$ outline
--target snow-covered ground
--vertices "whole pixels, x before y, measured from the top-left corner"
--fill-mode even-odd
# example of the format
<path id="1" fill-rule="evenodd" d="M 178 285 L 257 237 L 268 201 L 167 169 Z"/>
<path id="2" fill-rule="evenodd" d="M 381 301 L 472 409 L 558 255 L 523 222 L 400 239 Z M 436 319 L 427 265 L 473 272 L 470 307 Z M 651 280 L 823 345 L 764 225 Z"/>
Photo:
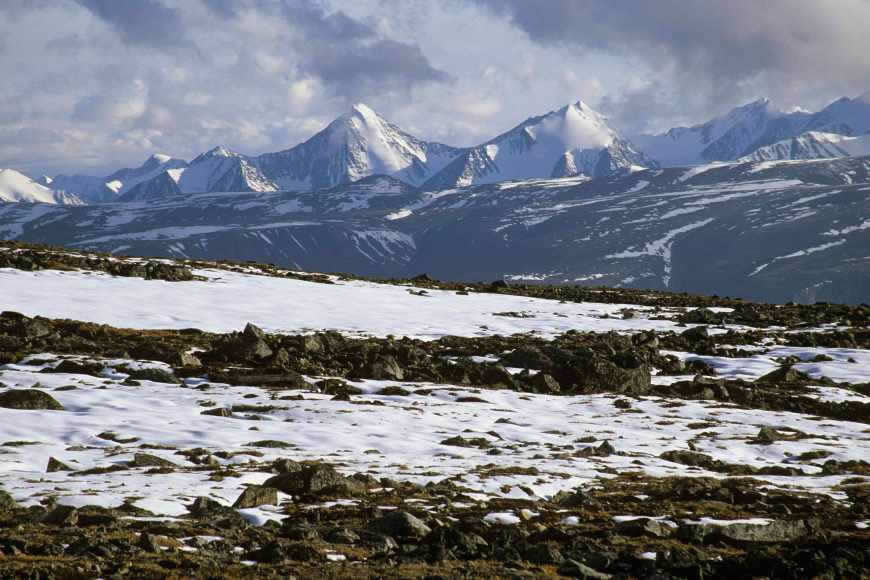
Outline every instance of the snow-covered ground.
<path id="1" fill-rule="evenodd" d="M 337 281 L 334 285 L 217 270 L 195 271 L 209 280 L 178 283 L 117 277 L 97 272 L 67 272 L 51 270 L 31 272 L 0 268 L 0 309 L 53 318 L 66 318 L 139 329 L 177 329 L 193 327 L 216 333 L 242 329 L 249 321 L 271 332 L 300 332 L 331 329 L 351 334 L 411 336 L 430 340 L 447 335 L 469 336 L 500 335 L 534 331 L 542 336 L 552 336 L 571 329 L 589 331 L 678 330 L 674 321 L 649 319 L 643 314 L 653 309 L 626 305 L 583 303 L 561 303 L 551 300 L 483 293 L 460 295 L 450 291 L 429 290 L 427 296 L 412 295 L 407 287 L 356 281 Z M 620 310 L 629 307 L 638 314 L 624 321 Z M 528 317 L 500 316 L 495 314 L 508 312 L 525 313 Z"/>
<path id="2" fill-rule="evenodd" d="M 836 487 L 847 475 L 821 475 L 821 461 L 795 459 L 806 452 L 827 452 L 823 460 L 861 460 L 870 456 L 866 424 L 816 418 L 792 413 L 740 408 L 720 401 L 669 400 L 648 396 L 614 404 L 620 397 L 608 394 L 565 397 L 424 383 L 365 381 L 353 383 L 365 393 L 345 402 L 311 391 L 280 391 L 207 383 L 205 378 L 190 378 L 180 385 L 143 381 L 137 386 L 124 384 L 120 365 L 169 367 L 161 362 L 104 360 L 103 377 L 39 372 L 57 356 L 47 352 L 0 368 L 0 388 L 40 388 L 64 405 L 64 411 L 0 409 L 0 474 L 4 487 L 17 500 L 29 505 L 55 495 L 61 504 L 117 506 L 127 501 L 163 516 L 181 515 L 194 497 L 209 496 L 230 504 L 248 483 L 261 483 L 269 477 L 267 462 L 277 458 L 328 460 L 345 473 L 361 472 L 419 483 L 454 478 L 482 502 L 496 497 L 538 499 L 628 472 L 652 476 L 723 475 L 661 459 L 663 452 L 694 449 L 724 463 L 756 467 L 799 467 L 805 474 L 794 476 L 757 476 L 771 486 L 844 496 Z M 404 335 L 427 339 L 449 335 L 474 336 L 533 332 L 547 338 L 568 331 L 684 331 L 672 318 L 678 309 L 655 312 L 647 307 L 585 303 L 569 303 L 507 295 L 430 290 L 423 296 L 412 294 L 409 287 L 333 278 L 333 285 L 215 269 L 195 271 L 206 280 L 173 283 L 111 276 L 98 272 L 0 269 L 0 309 L 53 318 L 68 318 L 139 329 L 197 328 L 217 332 L 237 331 L 250 321 L 271 332 L 301 332 L 332 329 L 351 335 Z M 672 352 L 681 359 L 700 359 L 714 366 L 718 376 L 753 380 L 779 367 L 783 357 L 798 357 L 796 368 L 816 378 L 855 383 L 870 381 L 870 353 L 864 350 L 784 347 L 769 341 L 745 348 L 758 353 L 741 359 Z M 148 467 L 132 467 L 106 474 L 45 473 L 50 456 L 78 471 L 127 464 L 138 451 L 156 455 L 179 465 L 170 473 L 148 474 Z M 204 448 L 241 475 L 215 480 L 176 451 Z M 842 386 L 819 385 L 811 396 L 830 401 L 868 401 L 868 397 Z M 761 445 L 753 440 L 762 426 L 795 428 L 808 436 Z M 252 522 L 281 518 L 273 508 L 243 510 Z M 583 450 L 609 441 L 616 452 L 584 457 Z M 233 417 L 202 415 L 203 410 L 239 406 Z M 379 395 L 386 386 L 403 386 L 408 395 Z M 457 436 L 478 441 L 467 447 L 444 443 Z M 509 524 L 516 516 L 493 511 L 492 521 Z M 689 377 L 655 376 L 659 385 Z M 255 445 L 263 440 L 283 442 L 285 447 Z M 123 444 L 97 435 L 114 431 Z M 623 320 L 625 307 L 636 314 Z M 834 360 L 817 361 L 818 354 Z"/>
<path id="3" fill-rule="evenodd" d="M 195 497 L 206 495 L 231 504 L 247 483 L 260 483 L 270 475 L 263 469 L 245 469 L 252 456 L 243 454 L 219 462 L 233 466 L 242 475 L 213 482 L 208 471 L 181 469 L 157 475 L 147 474 L 148 468 L 132 468 L 107 476 L 44 472 L 50 456 L 80 470 L 126 463 L 136 451 L 154 454 L 189 469 L 195 467 L 172 449 L 141 449 L 142 444 L 180 449 L 204 448 L 211 452 L 261 452 L 260 462 L 277 458 L 329 460 L 347 473 L 361 472 L 421 483 L 459 476 L 459 483 L 477 491 L 480 501 L 493 497 L 542 498 L 619 473 L 645 473 L 651 475 L 719 475 L 658 458 L 666 450 L 687 450 L 690 439 L 697 450 L 725 462 L 757 467 L 789 465 L 804 468 L 808 476 L 760 476 L 775 488 L 788 486 L 841 496 L 831 489 L 847 476 L 819 476 L 820 467 L 794 461 L 795 455 L 814 450 L 827 450 L 829 459 L 858 460 L 870 456 L 870 441 L 862 432 L 867 425 L 834 420 L 818 421 L 797 414 L 737 408 L 716 402 L 686 401 L 679 406 L 658 397 L 634 399 L 629 412 L 614 405 L 615 395 L 593 395 L 568 398 L 500 390 L 478 390 L 444 385 L 367 381 L 353 383 L 366 392 L 353 400 L 382 402 L 382 406 L 330 400 L 330 396 L 304 391 L 269 392 L 255 387 L 234 387 L 188 379 L 183 386 L 144 381 L 138 387 L 120 384 L 124 373 L 106 372 L 106 379 L 83 375 L 39 373 L 49 355 L 39 355 L 40 366 L 8 365 L 0 370 L 0 380 L 11 388 L 42 387 L 65 406 L 65 411 L 0 410 L 0 449 L 6 451 L 0 464 L 4 486 L 18 501 L 31 504 L 55 494 L 61 504 L 118 506 L 126 499 L 159 515 L 180 515 Z M 785 426 L 810 434 L 808 438 L 763 445 L 750 443 L 762 426 Z M 233 418 L 200 415 L 206 409 L 239 405 L 276 405 L 274 411 L 241 411 Z M 619 454 L 584 458 L 570 455 L 574 451 L 596 446 L 608 440 Z M 449 446 L 442 442 L 456 436 L 485 439 L 489 448 Z M 406 396 L 377 395 L 383 387 L 400 384 L 412 392 Z M 524 475 L 487 474 L 490 469 L 514 467 L 537 470 Z M 136 440 L 121 444 L 96 437 L 107 431 Z M 245 512 L 254 522 L 270 517 L 269 507 Z M 289 444 L 284 450 L 251 445 L 266 439 Z M 283 400 L 274 396 L 302 394 L 306 400 Z M 476 396 L 480 401 L 461 401 L 461 397 Z M 72 384 L 76 390 L 55 390 Z"/>

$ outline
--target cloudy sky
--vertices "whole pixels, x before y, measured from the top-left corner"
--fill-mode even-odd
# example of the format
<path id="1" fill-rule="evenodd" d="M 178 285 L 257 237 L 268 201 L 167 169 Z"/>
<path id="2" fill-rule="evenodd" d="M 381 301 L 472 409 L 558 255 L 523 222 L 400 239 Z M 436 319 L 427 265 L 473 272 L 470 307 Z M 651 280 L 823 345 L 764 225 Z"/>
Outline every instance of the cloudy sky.
<path id="1" fill-rule="evenodd" d="M 841 96 L 856 96 L 870 89 L 869 0 L 730 0 L 696 2 L 679 0 L 279 0 L 1 0 L 0 9 L 0 167 L 15 167 L 33 174 L 68 172 L 104 174 L 120 166 L 138 165 L 154 151 L 189 158 L 219 143 L 249 154 L 288 148 L 312 135 L 356 102 L 364 102 L 414 135 L 455 145 L 471 145 L 508 129 L 524 119 L 581 99 L 608 115 L 615 127 L 629 134 L 703 121 L 759 96 L 769 96 L 778 107 L 816 109 Z"/>

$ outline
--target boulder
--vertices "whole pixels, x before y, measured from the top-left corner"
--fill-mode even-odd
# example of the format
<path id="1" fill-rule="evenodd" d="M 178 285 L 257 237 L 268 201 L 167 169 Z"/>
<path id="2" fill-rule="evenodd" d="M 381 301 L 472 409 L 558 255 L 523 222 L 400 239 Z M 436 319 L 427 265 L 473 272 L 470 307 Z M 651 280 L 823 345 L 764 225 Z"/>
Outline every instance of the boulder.
<path id="1" fill-rule="evenodd" d="M 255 485 L 251 485 L 244 489 L 233 505 L 234 508 L 240 509 L 257 507 L 261 505 L 278 505 L 278 500 L 277 489 L 270 487 Z"/>
<path id="2" fill-rule="evenodd" d="M 342 475 L 335 470 L 331 465 L 320 463 L 314 464 L 304 464 L 300 470 L 281 473 L 267 480 L 263 485 L 267 487 L 272 487 L 285 493 L 296 496 L 317 495 L 357 495 L 365 492 L 366 488 L 364 484 Z"/>
<path id="3" fill-rule="evenodd" d="M 47 464 L 46 472 L 50 473 L 54 472 L 65 471 L 73 471 L 73 469 L 64 463 L 53 457 L 50 457 Z"/>
<path id="4" fill-rule="evenodd" d="M 391 512 L 384 516 L 373 520 L 368 526 L 370 530 L 394 537 L 399 538 L 405 538 L 418 539 L 423 537 L 430 533 L 431 528 L 418 518 L 408 512 L 401 510 L 397 510 Z"/>
<path id="5" fill-rule="evenodd" d="M 64 410 L 64 407 L 55 399 L 50 395 L 38 389 L 10 389 L 0 394 L 0 407 L 13 409 L 36 410 Z"/>
<path id="6" fill-rule="evenodd" d="M 177 467 L 177 465 L 170 461 L 151 454 L 141 453 L 134 453 L 134 459 L 128 464 L 132 467 Z"/>
<path id="7" fill-rule="evenodd" d="M 78 521 L 78 509 L 72 506 L 62 505 L 58 505 L 43 517 L 43 523 L 51 525 L 64 526 L 75 526 Z"/>
<path id="8" fill-rule="evenodd" d="M 392 355 L 379 355 L 368 366 L 366 370 L 368 378 L 379 380 L 404 380 L 404 373 L 397 360 Z"/>

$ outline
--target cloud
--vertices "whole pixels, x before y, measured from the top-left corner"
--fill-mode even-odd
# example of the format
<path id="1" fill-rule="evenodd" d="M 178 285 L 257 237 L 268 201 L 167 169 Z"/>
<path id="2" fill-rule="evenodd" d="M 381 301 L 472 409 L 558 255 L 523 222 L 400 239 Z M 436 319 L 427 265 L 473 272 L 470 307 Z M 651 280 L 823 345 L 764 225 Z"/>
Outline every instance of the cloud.
<path id="1" fill-rule="evenodd" d="M 240 18 L 254 11 L 283 19 L 290 34 L 286 41 L 299 58 L 298 68 L 305 76 L 320 78 L 332 91 L 355 100 L 384 88 L 402 87 L 406 88 L 420 83 L 449 81 L 448 73 L 433 67 L 418 45 L 384 37 L 372 26 L 341 11 L 328 12 L 321 5 L 309 0 L 257 0 L 245 2 L 230 2 L 226 0 L 205 0 L 205 5 L 216 14 L 226 19 Z"/>
<path id="2" fill-rule="evenodd" d="M 249 154 L 286 149 L 308 138 L 360 100 L 414 135 L 459 146 L 474 145 L 511 128 L 524 119 L 581 99 L 608 115 L 613 125 L 629 133 L 707 120 L 757 96 L 770 96 L 775 104 L 816 109 L 839 97 L 864 93 L 870 76 L 864 29 L 870 1 L 846 0 L 828 3 L 793 0 L 715 2 L 551 0 L 540 2 L 521 0 L 75 0 L 0 0 L 0 70 L 8 71 L 0 98 L 0 164 L 38 173 L 75 172 L 106 174 L 119 167 L 136 165 L 156 150 L 189 159 L 219 143 Z"/>
<path id="3" fill-rule="evenodd" d="M 174 46 L 182 43 L 186 40 L 185 29 L 178 11 L 169 7 L 158 0 L 134 0 L 130 1 L 108 0 L 75 0 L 82 6 L 89 10 L 112 27 L 126 43 L 161 48 Z"/>
<path id="4" fill-rule="evenodd" d="M 813 0 L 785 0 L 702 2 L 675 0 L 601 2 L 596 0 L 550 0 L 543 5 L 523 0 L 472 0 L 493 13 L 507 18 L 535 42 L 553 46 L 567 46 L 617 55 L 638 61 L 659 75 L 657 79 L 651 75 L 645 89 L 634 87 L 625 102 L 663 95 L 662 80 L 677 84 L 683 92 L 700 92 L 708 101 L 729 102 L 758 89 L 782 100 L 797 98 L 820 85 L 844 92 L 861 92 L 870 77 L 870 54 L 867 50 L 866 22 L 870 21 L 870 3 L 865 0 L 838 0 L 835 4 Z M 678 104 L 682 99 L 678 96 L 668 100 Z"/>

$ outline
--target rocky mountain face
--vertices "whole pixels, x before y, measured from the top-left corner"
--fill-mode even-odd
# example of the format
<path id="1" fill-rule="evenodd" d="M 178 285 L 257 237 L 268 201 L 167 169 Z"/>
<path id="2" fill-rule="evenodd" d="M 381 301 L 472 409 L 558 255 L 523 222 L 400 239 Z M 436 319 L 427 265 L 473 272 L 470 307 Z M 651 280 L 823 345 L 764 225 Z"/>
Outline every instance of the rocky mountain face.
<path id="1" fill-rule="evenodd" d="M 647 169 L 610 176 L 528 180 L 425 192 L 390 176 L 372 176 L 357 182 L 314 192 L 278 192 L 206 193 L 156 197 L 147 204 L 120 203 L 78 207 L 13 204 L 0 205 L 0 238 L 66 245 L 132 255 L 255 260 L 297 268 L 381 276 L 412 276 L 425 272 L 434 277 L 467 281 L 503 279 L 521 282 L 654 288 L 782 301 L 867 302 L 870 298 L 870 263 L 866 256 L 870 232 L 870 157 L 847 157 L 836 159 L 719 163 L 696 167 Z"/>

